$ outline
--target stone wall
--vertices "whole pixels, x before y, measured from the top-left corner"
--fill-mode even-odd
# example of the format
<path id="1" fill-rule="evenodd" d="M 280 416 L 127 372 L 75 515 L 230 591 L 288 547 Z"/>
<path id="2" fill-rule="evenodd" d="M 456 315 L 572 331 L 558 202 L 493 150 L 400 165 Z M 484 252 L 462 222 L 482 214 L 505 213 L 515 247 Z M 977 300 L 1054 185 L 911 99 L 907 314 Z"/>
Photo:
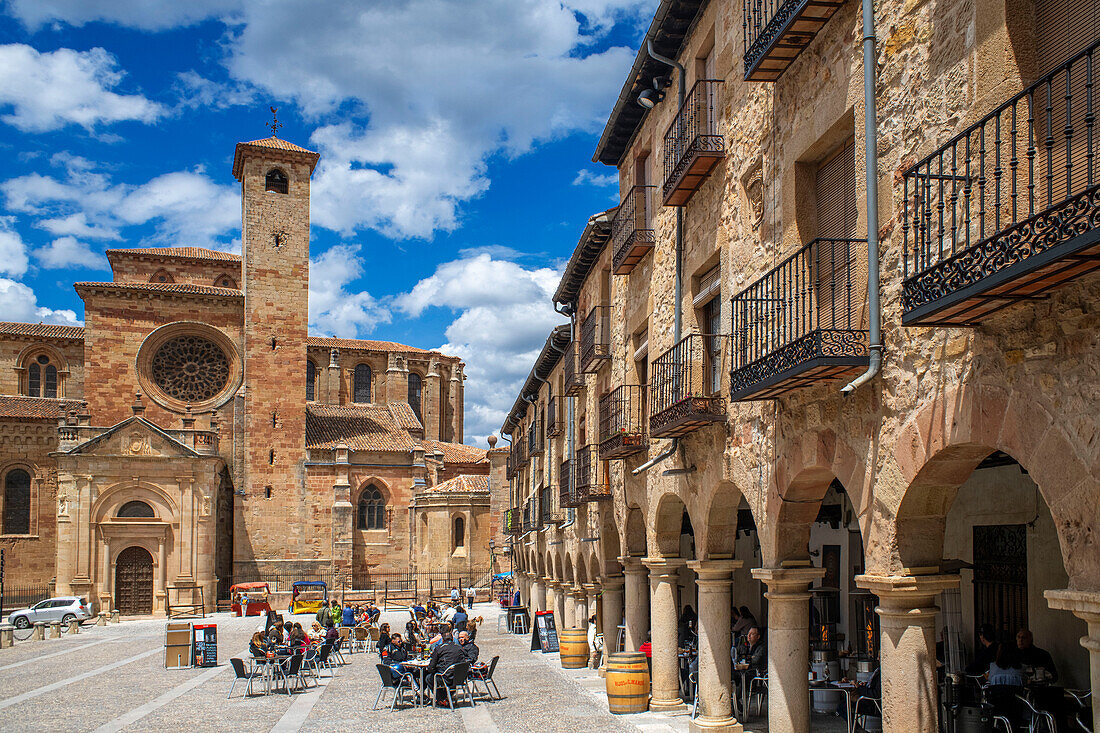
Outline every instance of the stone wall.
<path id="1" fill-rule="evenodd" d="M 214 286 L 223 275 L 228 277 L 240 288 L 242 266 L 240 261 L 216 261 L 169 257 L 120 255 L 115 254 L 112 263 L 113 278 L 115 282 L 136 283 L 160 282 L 153 276 L 163 272 L 171 278 L 170 282 L 210 286 Z"/>
<path id="2" fill-rule="evenodd" d="M 0 478 L 13 469 L 24 469 L 32 476 L 31 499 L 30 533 L 26 535 L 0 534 L 0 546 L 5 552 L 5 581 L 13 585 L 46 584 L 55 576 L 56 554 L 57 465 L 50 453 L 57 450 L 57 421 L 0 419 Z M 3 516 L 3 485 L 0 481 L 0 517 Z"/>

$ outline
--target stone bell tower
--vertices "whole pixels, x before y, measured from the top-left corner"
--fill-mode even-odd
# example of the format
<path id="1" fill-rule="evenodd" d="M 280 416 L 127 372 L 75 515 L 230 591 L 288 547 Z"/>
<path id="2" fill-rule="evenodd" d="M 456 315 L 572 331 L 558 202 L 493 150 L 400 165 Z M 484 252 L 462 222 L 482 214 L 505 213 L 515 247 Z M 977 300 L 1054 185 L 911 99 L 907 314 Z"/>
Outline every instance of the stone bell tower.
<path id="1" fill-rule="evenodd" d="M 236 145 L 232 175 L 241 182 L 244 315 L 244 475 L 238 477 L 237 536 L 249 540 L 234 549 L 235 570 L 254 561 L 313 555 L 303 550 L 306 509 L 302 490 L 305 454 L 305 394 L 304 371 L 307 335 L 310 213 L 310 179 L 320 155 L 273 136 Z"/>

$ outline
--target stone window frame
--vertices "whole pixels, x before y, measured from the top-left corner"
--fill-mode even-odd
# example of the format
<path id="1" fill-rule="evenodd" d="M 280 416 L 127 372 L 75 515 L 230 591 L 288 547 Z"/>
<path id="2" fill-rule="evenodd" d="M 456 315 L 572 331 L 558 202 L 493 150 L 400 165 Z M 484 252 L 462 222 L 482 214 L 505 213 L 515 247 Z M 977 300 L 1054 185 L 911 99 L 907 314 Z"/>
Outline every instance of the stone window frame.
<path id="1" fill-rule="evenodd" d="M 191 321 L 179 321 L 159 327 L 148 334 L 140 345 L 135 365 L 139 385 L 143 393 L 160 406 L 172 412 L 183 413 L 189 408 L 195 413 L 208 411 L 222 407 L 238 392 L 243 379 L 243 364 L 238 347 L 229 336 L 220 330 L 207 324 Z M 225 356 L 229 366 L 229 374 L 225 387 L 212 398 L 193 403 L 187 403 L 163 392 L 152 378 L 151 365 L 153 358 L 162 345 L 173 339 L 184 336 L 194 336 L 207 339 L 219 347 Z"/>
<path id="2" fill-rule="evenodd" d="M 214 287 L 219 287 L 231 289 L 239 289 L 236 279 L 226 273 L 222 273 L 216 277 L 213 283 Z"/>
<path id="3" fill-rule="evenodd" d="M 366 532 L 373 532 L 388 531 L 387 512 L 388 505 L 384 487 L 375 481 L 367 480 L 363 484 L 357 495 L 355 517 L 355 529 Z M 366 517 L 364 513 L 364 503 L 367 499 L 366 494 L 373 489 L 378 496 L 376 507 L 376 518 L 381 522 L 381 526 L 370 526 L 370 520 L 364 521 Z"/>
<path id="4" fill-rule="evenodd" d="M 424 385 L 424 377 L 418 371 L 410 370 L 407 376 L 407 401 L 419 421 L 423 423 Z M 414 404 L 412 398 L 412 386 L 414 377 L 418 380 L 419 390 L 419 399 L 417 404 Z"/>
<path id="5" fill-rule="evenodd" d="M 119 505 L 116 510 L 113 518 L 118 519 L 157 519 L 156 509 L 148 502 L 141 499 L 130 499 Z M 131 507 L 137 507 L 134 505 L 142 505 L 148 510 L 149 514 L 136 515 L 130 514 L 124 515 L 123 511 Z"/>
<path id="6" fill-rule="evenodd" d="M 463 513 L 455 513 L 451 519 L 451 538 L 452 554 L 464 554 L 468 545 L 469 531 L 467 519 Z M 459 532 L 460 526 L 461 522 L 461 533 Z"/>
<path id="7" fill-rule="evenodd" d="M 39 394 L 34 395 L 30 394 L 30 369 L 32 364 L 36 364 L 39 357 L 45 355 L 49 360 L 49 365 L 55 366 L 57 377 L 57 390 L 56 399 L 63 399 L 65 395 L 65 386 L 70 373 L 68 362 L 60 351 L 54 346 L 44 343 L 35 343 L 23 350 L 17 357 L 15 370 L 17 374 L 18 392 L 21 396 L 43 398 L 44 385 L 40 382 Z"/>
<path id="8" fill-rule="evenodd" d="M 351 388 L 352 398 L 352 402 L 356 404 L 370 404 L 374 393 L 374 371 L 368 362 L 363 361 L 356 364 L 352 370 L 352 383 Z M 364 401 L 359 400 L 358 386 L 358 378 L 360 366 L 365 368 L 367 376 L 366 384 L 367 394 L 367 399 Z"/>
<path id="9" fill-rule="evenodd" d="M 35 466 L 25 461 L 17 460 L 0 465 L 0 537 L 9 538 L 37 538 L 39 530 L 39 518 L 35 508 L 39 502 L 40 486 L 41 482 Z M 30 490 L 28 504 L 28 533 L 10 533 L 6 531 L 3 520 L 5 508 L 8 475 L 17 470 L 22 470 L 30 476 Z"/>
<path id="10" fill-rule="evenodd" d="M 166 284 L 176 282 L 173 276 L 169 271 L 164 268 L 160 268 L 151 275 L 149 281 L 151 283 L 159 283 Z"/>
<path id="11" fill-rule="evenodd" d="M 317 401 L 317 376 L 318 368 L 316 363 L 312 358 L 307 358 L 306 367 L 306 402 Z"/>

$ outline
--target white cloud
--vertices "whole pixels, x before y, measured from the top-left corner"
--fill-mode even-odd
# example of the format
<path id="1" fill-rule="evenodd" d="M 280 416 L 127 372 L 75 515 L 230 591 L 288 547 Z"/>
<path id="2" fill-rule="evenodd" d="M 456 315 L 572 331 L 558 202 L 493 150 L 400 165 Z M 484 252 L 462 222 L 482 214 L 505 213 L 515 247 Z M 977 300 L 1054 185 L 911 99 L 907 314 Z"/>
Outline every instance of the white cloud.
<path id="1" fill-rule="evenodd" d="M 66 161 L 67 175 L 61 178 L 34 173 L 0 182 L 0 189 L 9 210 L 37 217 L 37 225 L 54 234 L 118 240 L 120 228 L 153 223 L 155 230 L 152 240 L 179 245 L 226 247 L 228 236 L 240 227 L 240 192 L 233 186 L 216 184 L 200 169 L 162 174 L 140 185 L 114 183 L 109 177 L 83 165 L 82 159 Z"/>
<path id="2" fill-rule="evenodd" d="M 616 173 L 596 174 L 586 169 L 580 169 L 572 183 L 573 186 L 590 185 L 604 187 L 610 186 L 618 184 L 618 177 Z"/>
<path id="3" fill-rule="evenodd" d="M 561 273 L 548 268 L 526 269 L 513 262 L 496 259 L 485 253 L 441 264 L 431 276 L 420 281 L 411 291 L 395 298 L 395 305 L 409 315 L 418 316 L 431 306 L 454 310 L 458 315 L 446 329 L 447 343 L 440 347 L 443 352 L 461 357 L 467 363 L 465 397 L 467 439 L 484 444 L 486 437 L 499 429 L 538 353 L 553 327 L 562 322 L 562 317 L 553 310 L 551 298 Z"/>
<path id="4" fill-rule="evenodd" d="M 0 217 L 0 273 L 16 276 L 20 276 L 25 273 L 28 265 L 26 247 L 19 234 L 14 228 L 14 217 Z"/>
<path id="5" fill-rule="evenodd" d="M 178 74 L 174 87 L 179 100 L 179 105 L 185 108 L 224 108 L 252 104 L 256 98 L 256 91 L 245 84 L 225 82 L 216 82 L 206 78 L 192 70 Z"/>
<path id="6" fill-rule="evenodd" d="M 310 262 L 309 301 L 309 324 L 318 332 L 339 337 L 356 337 L 361 334 L 369 333 L 377 324 L 390 322 L 391 318 L 390 311 L 367 292 L 349 292 L 345 287 L 361 275 L 364 266 L 357 247 L 341 244 L 332 247 Z"/>
<path id="7" fill-rule="evenodd" d="M 96 21 L 112 22 L 129 27 L 151 30 L 159 30 L 190 25 L 211 16 L 228 16 L 239 7 L 239 3 L 232 0 L 188 0 L 184 2 L 161 0 L 9 0 L 10 12 L 34 30 L 49 22 L 60 21 L 77 26 Z"/>
<path id="8" fill-rule="evenodd" d="M 60 269 L 76 267 L 81 267 L 91 269 L 109 269 L 109 264 L 104 255 L 91 250 L 89 245 L 70 236 L 65 236 L 57 239 L 48 244 L 34 250 L 34 255 L 41 266 L 50 269 Z"/>
<path id="9" fill-rule="evenodd" d="M 26 285 L 6 278 L 0 278 L 0 313 L 3 313 L 6 320 L 21 322 L 38 322 L 65 325 L 82 325 L 81 321 L 77 319 L 75 312 L 68 309 L 55 310 L 37 305 L 36 297 L 32 289 Z"/>
<path id="10" fill-rule="evenodd" d="M 44 132 L 75 124 L 90 130 L 100 124 L 129 120 L 152 122 L 165 112 L 163 107 L 139 94 L 122 95 L 110 90 L 119 85 L 123 77 L 114 57 L 101 47 L 82 52 L 64 48 L 51 52 L 42 53 L 24 44 L 0 45 L 0 109 L 11 108 L 11 112 L 0 117 L 5 122 L 25 132 Z"/>

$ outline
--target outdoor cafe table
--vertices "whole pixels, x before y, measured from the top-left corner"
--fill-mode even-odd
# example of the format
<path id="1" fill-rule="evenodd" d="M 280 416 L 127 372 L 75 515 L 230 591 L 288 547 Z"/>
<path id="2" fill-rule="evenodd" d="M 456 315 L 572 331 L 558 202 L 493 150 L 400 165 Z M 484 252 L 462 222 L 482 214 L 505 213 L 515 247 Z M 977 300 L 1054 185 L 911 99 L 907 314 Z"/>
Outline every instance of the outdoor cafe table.
<path id="1" fill-rule="evenodd" d="M 425 686 L 425 672 L 431 661 L 427 659 L 420 660 L 418 659 L 411 659 L 401 663 L 403 669 L 415 671 L 419 680 L 419 692 L 424 700 L 429 700 L 429 702 L 419 704 L 427 705 L 431 704 L 429 693 Z"/>
<path id="2" fill-rule="evenodd" d="M 809 691 L 811 710 L 813 703 L 813 695 L 815 691 L 842 692 L 843 696 L 845 708 L 847 725 L 847 731 L 854 731 L 854 721 L 853 714 L 854 702 L 857 686 L 855 682 L 810 681 L 809 686 Z"/>
<path id="3" fill-rule="evenodd" d="M 748 712 L 749 684 L 755 671 L 746 663 L 735 663 L 732 669 L 732 673 L 740 677 L 741 700 L 739 701 L 740 711 L 740 717 L 747 720 Z"/>
<path id="4" fill-rule="evenodd" d="M 249 672 L 250 676 L 255 672 L 257 666 L 262 666 L 262 678 L 265 687 L 264 694 L 270 694 L 271 690 L 271 686 L 276 673 L 275 668 L 290 659 L 292 655 L 290 650 L 277 652 L 272 657 L 261 658 L 253 656 L 249 656 L 250 668 Z"/>

